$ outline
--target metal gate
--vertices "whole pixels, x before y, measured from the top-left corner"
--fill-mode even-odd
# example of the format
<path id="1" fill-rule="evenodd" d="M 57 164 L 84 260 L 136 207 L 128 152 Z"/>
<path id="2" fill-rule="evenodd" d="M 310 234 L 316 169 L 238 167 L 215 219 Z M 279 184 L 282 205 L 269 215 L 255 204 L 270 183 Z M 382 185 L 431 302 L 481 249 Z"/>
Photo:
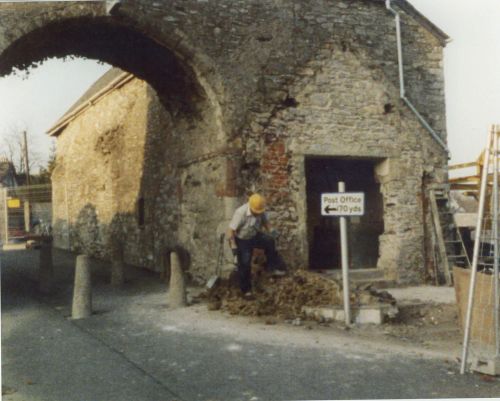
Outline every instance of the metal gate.
<path id="1" fill-rule="evenodd" d="M 19 242 L 25 240 L 26 236 L 34 234 L 41 235 L 51 235 L 52 207 L 52 193 L 50 184 L 44 184 L 42 185 L 35 185 L 1 188 L 0 191 L 0 206 L 2 210 L 0 221 L 0 238 L 3 243 L 14 242 Z"/>

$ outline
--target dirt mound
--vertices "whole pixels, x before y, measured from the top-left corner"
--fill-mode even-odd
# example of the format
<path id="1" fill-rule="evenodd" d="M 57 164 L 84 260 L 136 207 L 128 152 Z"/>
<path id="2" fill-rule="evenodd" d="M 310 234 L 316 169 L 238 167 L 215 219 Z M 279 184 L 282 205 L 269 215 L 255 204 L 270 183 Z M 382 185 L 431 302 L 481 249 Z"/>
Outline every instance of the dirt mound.
<path id="1" fill-rule="evenodd" d="M 243 298 L 234 277 L 222 281 L 214 288 L 204 293 L 201 297 L 208 300 L 208 307 L 212 310 L 220 309 L 236 315 L 255 316 L 273 316 L 281 318 L 290 319 L 303 316 L 302 311 L 303 307 L 342 305 L 343 301 L 342 287 L 336 280 L 311 272 L 303 270 L 296 270 L 282 277 L 274 277 L 264 273 L 258 276 L 253 285 L 254 295 L 251 300 Z M 363 305 L 384 302 L 395 303 L 394 298 L 387 293 L 380 293 L 367 287 L 363 289 L 351 289 L 351 305 Z"/>

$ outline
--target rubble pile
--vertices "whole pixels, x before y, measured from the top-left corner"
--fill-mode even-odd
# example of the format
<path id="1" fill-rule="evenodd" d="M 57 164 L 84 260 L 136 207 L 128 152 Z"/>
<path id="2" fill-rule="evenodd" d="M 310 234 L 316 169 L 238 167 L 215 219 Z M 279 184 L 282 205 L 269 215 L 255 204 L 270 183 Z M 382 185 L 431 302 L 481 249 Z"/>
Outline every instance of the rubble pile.
<path id="1" fill-rule="evenodd" d="M 400 315 L 398 319 L 399 322 L 406 325 L 418 327 L 429 326 L 436 326 L 442 324 L 450 324 L 459 327 L 457 310 L 457 306 L 454 304 L 416 304 L 412 305 L 402 305 L 400 308 Z"/>
<path id="2" fill-rule="evenodd" d="M 273 277 L 265 273 L 260 274 L 254 282 L 254 296 L 250 299 L 246 299 L 242 296 L 235 279 L 223 280 L 215 287 L 209 290 L 202 295 L 208 302 L 208 308 L 212 310 L 223 310 L 235 315 L 254 316 L 273 316 L 286 319 L 291 319 L 303 316 L 302 310 L 304 306 L 313 307 L 343 305 L 343 299 L 342 286 L 335 280 L 316 273 L 303 270 L 296 270 L 282 277 Z M 351 294 L 351 305 L 364 305 L 378 303 L 396 303 L 391 295 L 385 292 L 380 293 L 368 287 L 362 289 L 352 289 Z"/>

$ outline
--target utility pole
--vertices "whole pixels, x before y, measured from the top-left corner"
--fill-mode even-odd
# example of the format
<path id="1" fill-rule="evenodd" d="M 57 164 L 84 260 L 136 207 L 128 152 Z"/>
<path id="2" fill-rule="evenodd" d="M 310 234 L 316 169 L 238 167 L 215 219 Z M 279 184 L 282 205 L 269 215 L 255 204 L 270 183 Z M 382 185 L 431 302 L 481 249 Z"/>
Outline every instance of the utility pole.
<path id="1" fill-rule="evenodd" d="M 27 186 L 31 185 L 30 184 L 30 175 L 29 166 L 28 149 L 27 136 L 27 132 L 25 131 L 23 131 L 24 147 L 24 160 L 25 164 L 26 182 Z"/>
<path id="2" fill-rule="evenodd" d="M 26 182 L 27 190 L 26 194 L 26 198 L 24 201 L 24 211 L 25 231 L 30 233 L 31 229 L 31 216 L 30 193 L 30 175 L 29 166 L 28 149 L 27 134 L 26 130 L 23 131 L 24 147 L 24 160 L 25 164 Z"/>

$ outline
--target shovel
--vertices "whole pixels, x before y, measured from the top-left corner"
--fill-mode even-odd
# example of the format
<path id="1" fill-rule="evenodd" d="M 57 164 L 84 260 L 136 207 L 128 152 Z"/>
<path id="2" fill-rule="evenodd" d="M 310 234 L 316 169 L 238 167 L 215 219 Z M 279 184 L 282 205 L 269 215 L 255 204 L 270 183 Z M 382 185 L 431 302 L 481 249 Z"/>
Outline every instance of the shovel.
<path id="1" fill-rule="evenodd" d="M 219 241 L 219 246 L 217 259 L 215 271 L 215 274 L 211 276 L 207 282 L 206 286 L 208 289 L 212 289 L 217 283 L 219 281 L 220 269 L 222 264 L 223 258 L 224 234 L 223 232 L 220 236 Z"/>

